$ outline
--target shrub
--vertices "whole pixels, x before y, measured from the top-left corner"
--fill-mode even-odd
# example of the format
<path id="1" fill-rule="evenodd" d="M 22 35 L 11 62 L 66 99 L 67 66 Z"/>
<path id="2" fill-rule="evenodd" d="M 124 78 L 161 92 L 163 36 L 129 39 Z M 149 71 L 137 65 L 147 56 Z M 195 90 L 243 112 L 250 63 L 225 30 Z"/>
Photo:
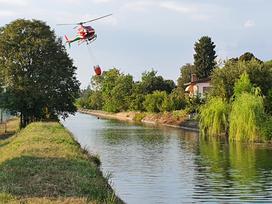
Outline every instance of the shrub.
<path id="1" fill-rule="evenodd" d="M 142 120 L 146 115 L 145 113 L 136 113 L 133 119 L 133 120 L 137 122 L 141 122 Z"/>
<path id="2" fill-rule="evenodd" d="M 183 118 L 187 117 L 188 113 L 188 109 L 183 109 L 185 110 L 181 110 L 173 111 L 173 115 L 174 119 L 179 120 Z"/>
<path id="3" fill-rule="evenodd" d="M 151 94 L 146 95 L 144 103 L 144 108 L 149 112 L 162 112 L 163 108 L 162 107 L 163 102 L 167 97 L 167 93 L 164 91 L 156 91 Z"/>

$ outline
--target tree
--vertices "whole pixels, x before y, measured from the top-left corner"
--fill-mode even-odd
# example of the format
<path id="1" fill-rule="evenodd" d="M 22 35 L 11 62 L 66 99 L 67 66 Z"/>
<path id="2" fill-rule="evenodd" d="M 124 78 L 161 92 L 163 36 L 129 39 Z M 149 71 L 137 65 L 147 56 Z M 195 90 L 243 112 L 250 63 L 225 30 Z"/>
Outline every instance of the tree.
<path id="1" fill-rule="evenodd" d="M 250 81 L 255 85 L 261 88 L 261 90 L 264 96 L 267 96 L 269 90 L 272 86 L 272 63 L 266 62 L 267 63 L 262 63 L 254 59 L 250 61 L 240 61 L 240 60 L 236 62 L 231 60 L 226 62 L 224 68 L 216 68 L 213 73 L 211 77 L 212 88 L 211 93 L 214 96 L 219 96 L 230 100 L 234 93 L 234 87 L 235 83 L 245 71 L 249 76 Z"/>
<path id="2" fill-rule="evenodd" d="M 175 83 L 171 80 L 164 80 L 162 76 L 157 76 L 157 71 L 151 70 L 152 71 L 144 72 L 142 75 L 142 81 L 140 82 L 141 90 L 142 88 L 142 93 L 147 94 L 153 93 L 155 91 L 165 91 L 168 93 L 170 93 L 175 87 Z"/>
<path id="3" fill-rule="evenodd" d="M 248 93 L 252 92 L 254 87 L 252 83 L 250 81 L 249 76 L 245 71 L 240 77 L 240 78 L 236 83 L 235 81 L 234 88 L 234 97 L 239 97 L 239 95 L 240 95 L 244 92 L 248 92 Z"/>
<path id="4" fill-rule="evenodd" d="M 115 86 L 116 86 L 116 82 L 121 74 L 119 70 L 115 68 L 114 68 L 104 72 L 103 71 L 101 85 L 101 89 L 103 101 L 103 108 L 101 108 L 105 111 L 112 112 L 116 112 L 116 109 L 112 103 L 112 91 Z"/>
<path id="5" fill-rule="evenodd" d="M 183 89 L 184 91 L 185 87 L 184 84 L 191 82 L 191 75 L 195 73 L 196 72 L 195 67 L 194 65 L 188 63 L 184 65 L 180 68 L 180 76 L 177 81 L 178 81 L 178 87 Z"/>
<path id="6" fill-rule="evenodd" d="M 206 135 L 206 133 L 210 136 L 218 136 L 222 133 L 224 133 L 227 131 L 228 123 L 228 118 L 229 106 L 227 102 L 221 98 L 219 97 L 213 97 L 209 99 L 207 103 L 200 108 L 200 117 L 199 115 L 200 121 L 200 127 L 202 134 Z"/>
<path id="7" fill-rule="evenodd" d="M 238 58 L 240 59 L 238 60 L 243 61 L 250 61 L 254 59 L 258 61 L 259 62 L 263 62 L 261 60 L 255 57 L 253 53 L 247 52 L 246 52 Z"/>
<path id="8" fill-rule="evenodd" d="M 196 69 L 196 73 L 198 78 L 205 78 L 210 76 L 212 72 L 213 69 L 215 68 L 216 64 L 215 60 L 217 56 L 215 50 L 214 50 L 216 46 L 215 46 L 214 42 L 212 42 L 211 38 L 207 36 L 202 36 L 195 44 L 194 51 L 195 49 L 194 60 L 194 65 Z"/>
<path id="9" fill-rule="evenodd" d="M 129 109 L 133 111 L 144 111 L 144 108 L 143 103 L 145 99 L 145 95 L 142 92 L 142 91 L 141 87 L 140 82 L 135 82 L 137 83 L 133 83 L 132 92 L 131 96 L 129 98 L 130 104 Z"/>
<path id="10" fill-rule="evenodd" d="M 57 118 L 57 114 L 67 118 L 69 113 L 74 113 L 76 109 L 74 102 L 79 93 L 79 82 L 75 76 L 76 67 L 73 66 L 73 62 L 68 56 L 60 38 L 56 38 L 54 31 L 43 22 L 36 20 L 25 20 L 19 19 L 3 27 L 0 36 L 0 59 L 1 75 L 3 82 L 7 89 L 5 96 L 4 106 L 11 111 L 19 112 L 21 116 L 21 127 L 25 127 L 30 122 L 37 120 L 52 118 Z"/>
<path id="11" fill-rule="evenodd" d="M 116 84 L 112 90 L 111 94 L 112 96 L 111 103 L 112 103 L 114 108 L 113 112 L 117 112 L 124 111 L 128 110 L 129 106 L 129 98 L 131 95 L 132 94 L 133 78 L 131 75 L 123 75 L 123 74 L 117 79 Z"/>

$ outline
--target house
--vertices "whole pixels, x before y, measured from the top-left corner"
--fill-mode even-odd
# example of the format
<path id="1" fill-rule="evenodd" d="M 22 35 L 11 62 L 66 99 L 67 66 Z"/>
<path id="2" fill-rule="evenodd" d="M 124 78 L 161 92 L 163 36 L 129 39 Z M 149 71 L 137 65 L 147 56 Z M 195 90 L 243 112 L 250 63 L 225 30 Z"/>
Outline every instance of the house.
<path id="1" fill-rule="evenodd" d="M 210 90 L 211 86 L 211 80 L 208 76 L 208 78 L 201 79 L 197 79 L 197 78 L 196 74 L 192 74 L 191 77 L 191 82 L 184 84 L 186 86 L 185 91 L 186 92 L 188 93 L 190 97 L 199 96 L 200 98 L 204 98 L 206 93 Z"/>

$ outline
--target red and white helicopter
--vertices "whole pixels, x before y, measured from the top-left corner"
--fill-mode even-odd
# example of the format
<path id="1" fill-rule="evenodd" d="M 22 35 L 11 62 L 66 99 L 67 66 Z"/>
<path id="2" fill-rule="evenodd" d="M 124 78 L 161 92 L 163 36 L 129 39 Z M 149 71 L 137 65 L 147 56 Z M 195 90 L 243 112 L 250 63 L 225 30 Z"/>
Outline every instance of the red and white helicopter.
<path id="1" fill-rule="evenodd" d="M 104 16 L 103 16 L 87 21 L 71 24 L 57 24 L 60 25 L 77 25 L 77 26 L 73 28 L 77 28 L 78 27 L 77 35 L 75 38 L 71 39 L 70 39 L 65 35 L 66 42 L 70 45 L 72 43 L 78 41 L 79 45 L 80 44 L 84 42 L 90 43 L 94 41 L 97 37 L 97 34 L 96 34 L 94 29 L 90 26 L 84 26 L 84 24 L 88 23 L 104 18 L 111 16 L 113 14 L 109 14 Z"/>

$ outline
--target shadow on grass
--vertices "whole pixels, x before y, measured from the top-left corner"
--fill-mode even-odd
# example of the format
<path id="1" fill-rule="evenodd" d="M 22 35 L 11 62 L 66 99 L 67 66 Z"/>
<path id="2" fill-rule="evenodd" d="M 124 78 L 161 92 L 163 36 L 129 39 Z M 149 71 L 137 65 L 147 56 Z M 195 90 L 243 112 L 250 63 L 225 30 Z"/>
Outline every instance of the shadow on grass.
<path id="1" fill-rule="evenodd" d="M 9 132 L 0 134 L 0 140 L 4 140 L 7 139 L 15 134 L 17 132 L 13 131 L 15 132 Z"/>
<path id="2" fill-rule="evenodd" d="M 6 145 L 10 144 L 8 143 L 10 142 L 4 142 L 0 143 L 0 148 L 5 146 Z"/>
<path id="3" fill-rule="evenodd" d="M 72 160 L 61 158 L 43 158 L 27 156 L 23 156 L 5 162 L 0 165 L 0 193 L 7 193 L 20 198 L 31 198 L 36 197 L 40 198 L 45 197 L 59 198 L 61 197 L 86 198 L 89 200 L 95 200 L 107 203 L 114 203 L 118 202 L 113 194 L 113 193 L 105 178 L 104 179 L 101 172 L 96 165 L 87 160 L 77 159 L 78 160 L 72 159 Z"/>

